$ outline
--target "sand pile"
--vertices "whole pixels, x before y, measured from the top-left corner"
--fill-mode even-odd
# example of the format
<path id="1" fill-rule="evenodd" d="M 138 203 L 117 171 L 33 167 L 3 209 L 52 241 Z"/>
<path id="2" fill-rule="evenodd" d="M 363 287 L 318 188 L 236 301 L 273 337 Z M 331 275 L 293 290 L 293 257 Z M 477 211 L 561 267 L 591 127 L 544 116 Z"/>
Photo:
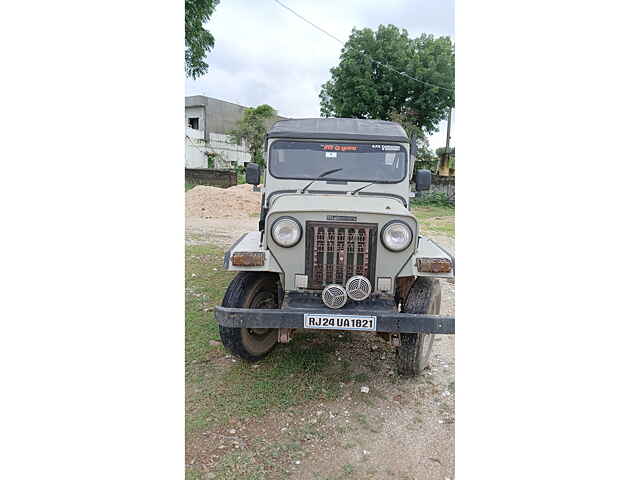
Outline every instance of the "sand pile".
<path id="1" fill-rule="evenodd" d="M 214 218 L 245 217 L 252 215 L 259 215 L 260 211 L 260 205 L 261 193 L 252 191 L 253 186 L 248 184 L 242 184 L 227 188 L 220 188 L 216 187 L 199 185 L 186 192 L 186 217 Z"/>

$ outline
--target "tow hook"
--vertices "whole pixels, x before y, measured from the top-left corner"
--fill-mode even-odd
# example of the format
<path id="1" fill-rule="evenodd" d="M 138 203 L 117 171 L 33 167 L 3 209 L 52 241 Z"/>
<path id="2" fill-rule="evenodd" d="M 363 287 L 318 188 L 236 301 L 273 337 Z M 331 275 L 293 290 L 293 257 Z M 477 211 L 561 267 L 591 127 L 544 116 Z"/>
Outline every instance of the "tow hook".
<path id="1" fill-rule="evenodd" d="M 288 343 L 292 340 L 294 329 L 288 328 L 279 328 L 278 331 L 278 342 L 280 343 L 284 343 L 284 344 Z"/>

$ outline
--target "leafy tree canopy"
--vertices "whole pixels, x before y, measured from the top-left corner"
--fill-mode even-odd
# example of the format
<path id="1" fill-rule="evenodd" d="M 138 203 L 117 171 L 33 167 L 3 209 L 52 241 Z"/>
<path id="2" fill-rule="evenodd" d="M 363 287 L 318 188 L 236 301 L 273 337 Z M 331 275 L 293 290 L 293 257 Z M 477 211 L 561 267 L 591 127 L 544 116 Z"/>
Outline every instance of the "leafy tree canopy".
<path id="1" fill-rule="evenodd" d="M 447 151 L 446 147 L 441 147 L 436 149 L 436 155 L 440 156 L 446 153 L 447 153 Z M 450 147 L 449 149 L 449 153 L 452 155 L 455 155 L 455 147 Z"/>
<path id="2" fill-rule="evenodd" d="M 213 48 L 215 41 L 213 35 L 203 27 L 209 20 L 220 0 L 185 0 L 185 72 L 187 76 L 194 79 L 205 74 L 208 69 L 208 65 L 205 60 L 208 52 Z"/>
<path id="3" fill-rule="evenodd" d="M 431 133 L 436 130 L 438 123 L 446 117 L 448 108 L 454 106 L 454 46 L 449 37 L 437 37 L 424 34 L 414 39 L 410 39 L 406 30 L 399 30 L 395 25 L 381 26 L 376 31 L 366 28 L 359 30 L 354 28 L 342 51 L 339 65 L 331 69 L 331 79 L 323 85 L 320 95 L 322 116 L 328 116 L 392 120 L 392 114 L 402 116 L 404 126 L 413 125 L 420 131 Z M 387 64 L 395 69 L 430 85 L 417 82 L 382 65 Z"/>
<path id="4" fill-rule="evenodd" d="M 235 128 L 229 132 L 233 141 L 239 144 L 244 140 L 247 144 L 253 162 L 258 164 L 264 166 L 263 148 L 269 121 L 275 117 L 277 113 L 271 106 L 264 104 L 257 107 L 245 109 L 242 119 L 237 123 Z"/>
<path id="5" fill-rule="evenodd" d="M 428 140 L 423 129 L 413 123 L 413 118 L 405 113 L 401 113 L 394 110 L 389 116 L 390 120 L 401 124 L 409 137 L 416 140 L 416 160 L 412 174 L 412 179 L 417 169 L 428 169 L 435 173 L 437 166 L 437 157 L 430 148 Z"/>

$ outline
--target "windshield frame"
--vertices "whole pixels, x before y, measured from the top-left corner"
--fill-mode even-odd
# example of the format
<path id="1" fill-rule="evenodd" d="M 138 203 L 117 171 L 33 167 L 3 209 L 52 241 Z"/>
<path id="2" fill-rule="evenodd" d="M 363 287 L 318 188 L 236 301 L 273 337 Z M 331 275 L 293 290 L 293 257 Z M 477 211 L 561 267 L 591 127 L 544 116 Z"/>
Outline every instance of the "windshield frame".
<path id="1" fill-rule="evenodd" d="M 407 177 L 410 164 L 409 157 L 406 147 L 402 143 L 398 142 L 381 141 L 376 143 L 375 141 L 367 141 L 329 140 L 303 139 L 291 139 L 279 138 L 272 141 L 269 147 L 268 154 L 268 172 L 271 177 L 282 180 L 324 181 L 353 182 L 383 184 L 398 184 L 404 182 Z M 390 145 L 399 146 L 404 153 L 405 161 L 404 176 L 398 180 L 383 180 L 361 179 L 334 178 L 328 177 L 318 177 L 314 178 L 310 177 L 279 176 L 274 174 L 271 167 L 271 157 L 273 146 L 279 142 L 286 143 L 292 142 L 303 143 L 313 143 L 356 144 L 369 144 Z"/>

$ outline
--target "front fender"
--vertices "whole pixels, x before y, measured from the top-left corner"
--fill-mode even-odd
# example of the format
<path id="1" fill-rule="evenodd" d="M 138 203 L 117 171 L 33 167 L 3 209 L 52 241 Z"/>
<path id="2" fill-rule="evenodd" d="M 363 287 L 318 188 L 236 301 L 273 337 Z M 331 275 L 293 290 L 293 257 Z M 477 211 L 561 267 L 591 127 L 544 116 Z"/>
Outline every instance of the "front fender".
<path id="1" fill-rule="evenodd" d="M 397 277 L 420 276 L 438 278 L 454 278 L 455 274 L 455 258 L 442 247 L 432 240 L 426 237 L 420 236 L 418 240 L 418 245 L 416 250 L 410 259 L 403 267 Z M 430 273 L 418 271 L 417 262 L 417 258 L 440 259 L 448 259 L 451 263 L 452 267 L 450 272 Z"/>
<path id="2" fill-rule="evenodd" d="M 282 269 L 273 255 L 266 249 L 262 247 L 261 240 L 261 231 L 252 231 L 246 233 L 237 240 L 229 250 L 225 252 L 224 259 L 224 269 L 231 271 L 265 271 L 269 272 L 282 273 Z M 252 253 L 260 253 L 264 254 L 264 264 L 261 266 L 234 266 L 231 262 L 231 257 L 235 252 Z"/>

